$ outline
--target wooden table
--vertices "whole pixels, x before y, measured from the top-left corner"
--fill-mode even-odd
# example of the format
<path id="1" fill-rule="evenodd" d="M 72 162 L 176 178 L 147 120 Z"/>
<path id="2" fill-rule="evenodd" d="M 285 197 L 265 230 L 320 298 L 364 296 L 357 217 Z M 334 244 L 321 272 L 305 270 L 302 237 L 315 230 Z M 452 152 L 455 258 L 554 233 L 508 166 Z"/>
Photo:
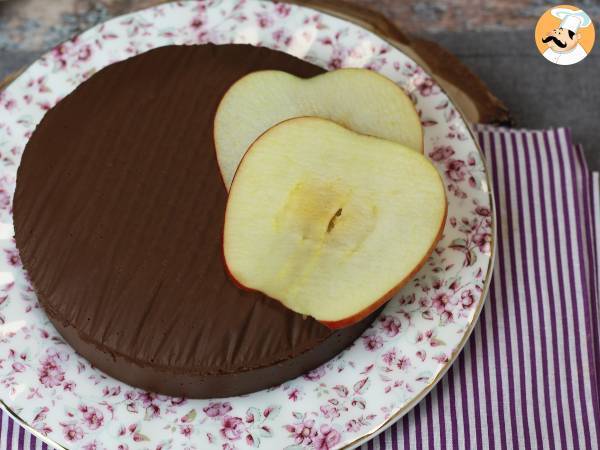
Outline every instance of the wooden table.
<path id="1" fill-rule="evenodd" d="M 581 63 L 571 67 L 554 66 L 545 61 L 536 51 L 533 40 L 533 28 L 538 16 L 550 5 L 542 0 L 449 0 L 445 2 L 429 0 L 347 0 L 350 5 L 359 8 L 369 7 L 382 14 L 374 19 L 378 25 L 396 27 L 401 31 L 442 44 L 483 80 L 490 90 L 507 105 L 515 125 L 525 127 L 571 126 L 575 140 L 583 143 L 592 167 L 600 170 L 600 149 L 594 150 L 598 136 L 597 119 L 600 115 L 600 88 L 595 84 L 600 70 L 600 45 Z M 114 15 L 143 7 L 156 2 L 151 0 L 5 0 L 0 2 L 0 78 L 30 63 L 45 50 L 70 36 Z M 596 22 L 600 23 L 600 4 L 583 5 Z"/>

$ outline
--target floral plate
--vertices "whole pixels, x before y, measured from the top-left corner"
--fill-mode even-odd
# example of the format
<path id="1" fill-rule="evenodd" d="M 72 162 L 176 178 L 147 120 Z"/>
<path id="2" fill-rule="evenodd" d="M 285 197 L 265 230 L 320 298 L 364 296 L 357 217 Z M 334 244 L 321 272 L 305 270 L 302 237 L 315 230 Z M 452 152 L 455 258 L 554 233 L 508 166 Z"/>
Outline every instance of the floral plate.
<path id="1" fill-rule="evenodd" d="M 352 23 L 304 7 L 254 0 L 218 0 L 168 3 L 108 21 L 60 45 L 34 63 L 0 95 L 0 255 L 0 400 L 25 424 L 52 445 L 88 449 L 248 449 L 349 448 L 360 444 L 398 419 L 426 395 L 454 361 L 473 328 L 482 307 L 491 276 L 495 230 L 493 200 L 483 158 L 463 118 L 434 80 L 409 58 L 384 40 Z M 369 67 L 397 82 L 414 100 L 425 130 L 425 151 L 444 177 L 450 209 L 443 238 L 425 267 L 388 305 L 370 329 L 346 351 L 310 373 L 274 388 L 245 396 L 214 401 L 173 398 L 140 391 L 102 374 L 76 353 L 59 336 L 40 307 L 24 273 L 14 244 L 11 207 L 19 159 L 30 135 L 46 111 L 88 77 L 106 65 L 155 47 L 173 44 L 246 43 L 279 49 L 329 69 L 344 67 Z"/>

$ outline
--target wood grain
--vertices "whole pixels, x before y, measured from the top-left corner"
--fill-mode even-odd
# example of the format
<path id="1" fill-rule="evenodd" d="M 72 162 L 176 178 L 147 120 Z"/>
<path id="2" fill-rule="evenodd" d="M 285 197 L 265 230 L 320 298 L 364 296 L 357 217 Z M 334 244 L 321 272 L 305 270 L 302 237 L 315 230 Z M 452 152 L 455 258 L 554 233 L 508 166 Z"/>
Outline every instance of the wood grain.
<path id="1" fill-rule="evenodd" d="M 410 37 L 397 28 L 390 20 L 380 13 L 359 5 L 345 1 L 333 0 L 288 0 L 288 2 L 310 7 L 339 17 L 355 23 L 377 34 L 408 55 L 433 75 L 436 80 L 449 95 L 471 123 L 509 124 L 511 120 L 507 107 L 485 86 L 482 80 L 472 72 L 456 57 L 434 42 L 423 39 Z"/>
<path id="2" fill-rule="evenodd" d="M 428 71 L 449 95 L 470 123 L 509 124 L 511 119 L 507 108 L 487 87 L 482 81 L 452 54 L 434 42 L 423 39 L 412 37 L 404 33 L 390 20 L 381 13 L 361 5 L 347 1 L 331 0 L 288 0 L 289 3 L 310 7 L 355 23 L 375 33 L 405 53 Z M 4 88 L 18 76 L 22 71 L 18 71 L 0 82 L 0 89 Z M 164 3 L 164 0 L 150 0 L 143 6 L 148 6 Z"/>

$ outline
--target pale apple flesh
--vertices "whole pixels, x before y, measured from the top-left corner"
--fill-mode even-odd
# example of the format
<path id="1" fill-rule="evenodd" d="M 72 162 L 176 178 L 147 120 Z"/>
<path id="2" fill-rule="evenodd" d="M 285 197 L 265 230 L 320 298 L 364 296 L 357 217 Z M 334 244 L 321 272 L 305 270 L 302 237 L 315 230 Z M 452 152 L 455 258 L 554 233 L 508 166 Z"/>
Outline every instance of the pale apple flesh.
<path id="1" fill-rule="evenodd" d="M 241 78 L 226 92 L 216 112 L 214 124 L 214 138 L 218 162 L 225 185 L 229 187 L 239 163 L 247 149 L 263 132 L 280 122 L 291 118 L 303 116 L 314 116 L 332 120 L 356 132 L 389 140 L 421 152 L 423 148 L 423 133 L 419 117 L 411 100 L 400 87 L 384 76 L 367 69 L 342 69 L 307 79 L 302 79 L 281 71 L 258 71 Z"/>
<path id="2" fill-rule="evenodd" d="M 347 326 L 363 318 L 388 299 L 410 279 L 426 260 L 441 236 L 446 217 L 446 200 L 444 186 L 437 171 L 426 157 L 404 146 L 381 139 L 358 134 L 330 121 L 312 117 L 305 117 L 285 121 L 268 130 L 250 148 L 240 164 L 231 187 L 225 217 L 223 241 L 226 267 L 238 284 L 263 293 L 298 313 L 311 316 L 332 328 Z"/>

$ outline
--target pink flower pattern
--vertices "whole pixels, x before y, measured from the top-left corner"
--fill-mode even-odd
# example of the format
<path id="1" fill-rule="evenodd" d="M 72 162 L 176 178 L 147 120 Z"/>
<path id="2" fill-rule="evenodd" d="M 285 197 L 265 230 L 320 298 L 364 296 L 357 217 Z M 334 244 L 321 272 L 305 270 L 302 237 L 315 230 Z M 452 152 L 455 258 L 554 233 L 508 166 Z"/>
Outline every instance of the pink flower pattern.
<path id="1" fill-rule="evenodd" d="M 95 430 L 101 427 L 104 420 L 104 416 L 102 412 L 92 407 L 83 406 L 79 408 L 83 415 L 84 420 L 87 425 L 91 430 Z"/>
<path id="2" fill-rule="evenodd" d="M 42 385 L 47 388 L 51 388 L 56 387 L 61 385 L 65 378 L 65 374 L 63 369 L 57 362 L 55 358 L 51 356 L 49 356 L 43 360 L 40 370 L 39 375 L 39 380 Z"/>
<path id="3" fill-rule="evenodd" d="M 71 442 L 80 440 L 84 437 L 84 433 L 81 427 L 76 425 L 70 424 L 64 424 L 63 427 L 63 432 L 65 437 L 67 441 Z"/>
<path id="4" fill-rule="evenodd" d="M 174 399 L 130 388 L 107 378 L 69 348 L 48 323 L 23 270 L 13 240 L 2 243 L 1 265 L 16 281 L 0 287 L 0 324 L 24 323 L 2 336 L 0 360 L 0 397 L 9 400 L 42 433 L 70 448 L 165 449 L 169 448 L 198 449 L 211 447 L 224 449 L 277 448 L 296 445 L 316 449 L 339 448 L 382 422 L 390 412 L 380 408 L 393 394 L 412 399 L 430 380 L 423 374 L 449 362 L 460 339 L 480 309 L 493 242 L 494 215 L 486 189 L 484 166 L 464 122 L 437 84 L 424 71 L 388 45 L 355 26 L 303 8 L 282 3 L 258 3 L 253 0 L 204 1 L 163 5 L 97 26 L 94 31 L 61 44 L 38 61 L 7 90 L 0 93 L 0 220 L 10 222 L 16 173 L 24 145 L 45 112 L 102 66 L 159 45 L 239 41 L 256 38 L 259 44 L 284 50 L 310 48 L 305 59 L 327 68 L 361 66 L 389 74 L 413 99 L 425 129 L 425 152 L 442 175 L 448 192 L 449 212 L 443 238 L 423 270 L 403 290 L 358 342 L 337 358 L 284 385 L 243 399 L 209 400 Z"/>
<path id="5" fill-rule="evenodd" d="M 295 444 L 300 445 L 307 446 L 311 445 L 319 433 L 315 427 L 315 421 L 311 419 L 306 419 L 299 423 L 291 425 L 287 425 L 286 428 L 290 434 L 293 439 Z"/>
<path id="6" fill-rule="evenodd" d="M 222 421 L 222 426 L 220 431 L 222 436 L 228 440 L 232 441 L 237 440 L 241 438 L 244 432 L 245 428 L 242 419 L 238 417 L 225 416 Z"/>
<path id="7" fill-rule="evenodd" d="M 332 449 L 340 442 L 341 438 L 340 433 L 336 430 L 328 425 L 322 425 L 320 429 L 320 434 L 316 437 L 315 442 L 314 448 L 318 450 L 327 450 Z"/>
<path id="8" fill-rule="evenodd" d="M 204 413 L 209 417 L 213 418 L 223 416 L 230 412 L 233 409 L 229 402 L 211 402 L 208 406 L 203 408 Z"/>

